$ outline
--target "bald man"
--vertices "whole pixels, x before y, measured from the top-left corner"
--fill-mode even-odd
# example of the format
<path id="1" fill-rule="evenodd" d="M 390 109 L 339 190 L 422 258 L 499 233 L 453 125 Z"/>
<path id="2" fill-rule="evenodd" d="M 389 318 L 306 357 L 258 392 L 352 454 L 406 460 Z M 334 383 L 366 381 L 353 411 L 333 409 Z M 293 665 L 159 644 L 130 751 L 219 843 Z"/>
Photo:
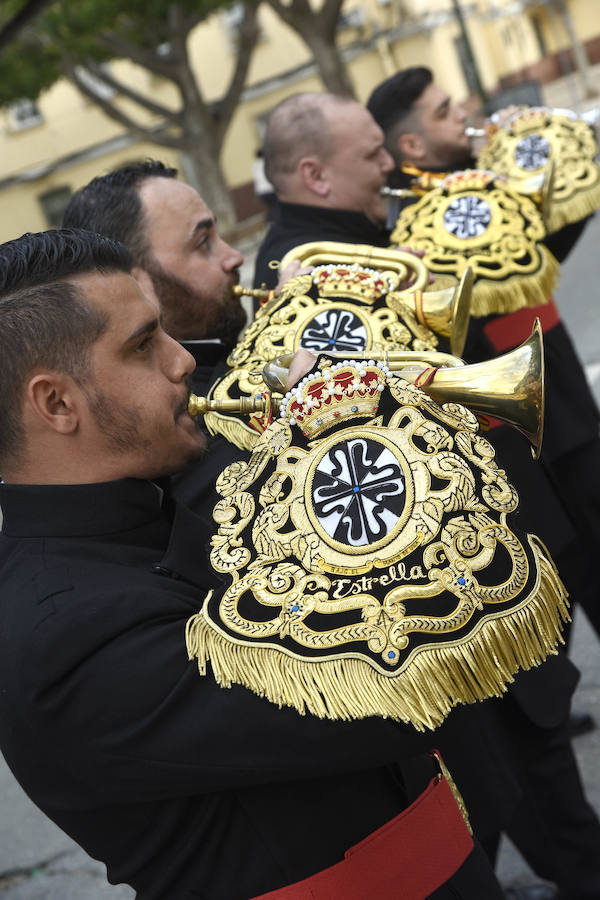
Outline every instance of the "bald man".
<path id="1" fill-rule="evenodd" d="M 352 99 L 326 93 L 302 93 L 291 96 L 275 107 L 269 118 L 263 149 L 266 175 L 274 186 L 278 200 L 271 226 L 258 252 L 255 274 L 255 285 L 265 283 L 272 288 L 278 276 L 268 264 L 273 260 L 280 260 L 288 250 L 306 241 L 327 240 L 386 246 L 389 242 L 385 228 L 386 206 L 380 192 L 395 163 L 383 145 L 383 132 L 363 106 Z"/>

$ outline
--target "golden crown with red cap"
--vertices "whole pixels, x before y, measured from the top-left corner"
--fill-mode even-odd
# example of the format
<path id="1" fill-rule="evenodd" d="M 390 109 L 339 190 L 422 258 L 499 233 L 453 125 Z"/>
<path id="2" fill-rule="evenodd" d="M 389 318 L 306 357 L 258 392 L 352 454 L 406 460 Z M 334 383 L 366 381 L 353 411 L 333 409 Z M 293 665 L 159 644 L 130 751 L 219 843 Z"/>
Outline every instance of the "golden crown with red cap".
<path id="1" fill-rule="evenodd" d="M 389 371 L 388 366 L 377 364 L 373 360 L 332 362 L 324 359 L 317 370 L 307 375 L 290 391 L 286 394 L 280 406 L 280 416 L 300 428 L 307 437 L 315 438 L 341 420 L 376 415 L 381 393 L 384 389 Z"/>

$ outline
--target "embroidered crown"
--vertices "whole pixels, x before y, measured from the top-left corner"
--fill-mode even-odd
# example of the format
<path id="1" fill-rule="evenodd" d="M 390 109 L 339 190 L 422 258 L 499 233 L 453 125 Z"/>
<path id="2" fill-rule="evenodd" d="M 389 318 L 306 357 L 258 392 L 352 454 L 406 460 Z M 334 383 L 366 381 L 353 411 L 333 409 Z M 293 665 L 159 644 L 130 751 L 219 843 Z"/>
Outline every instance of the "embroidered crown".
<path id="1" fill-rule="evenodd" d="M 306 376 L 290 391 L 285 395 L 280 407 L 280 416 L 287 419 L 291 425 L 298 425 L 306 436 L 315 438 L 341 419 L 369 416 L 374 416 L 378 410 L 380 395 L 384 388 L 389 370 L 386 366 L 377 364 L 373 361 L 355 361 L 345 360 L 335 364 L 325 359 L 318 370 Z"/>
<path id="2" fill-rule="evenodd" d="M 313 281 L 318 288 L 320 295 L 324 297 L 333 297 L 342 296 L 373 303 L 381 296 L 394 289 L 398 282 L 398 277 L 392 272 L 383 273 L 375 269 L 355 265 L 347 266 L 331 264 L 316 267 L 313 271 Z"/>
<path id="3" fill-rule="evenodd" d="M 490 171 L 478 169 L 469 169 L 452 173 L 445 178 L 442 183 L 443 189 L 449 194 L 466 190 L 480 190 L 484 189 L 493 181 L 497 178 L 496 174 Z"/>
<path id="4" fill-rule="evenodd" d="M 544 107 L 531 107 L 514 114 L 506 123 L 504 127 L 506 131 L 511 132 L 516 135 L 524 131 L 547 128 L 552 111 Z"/>

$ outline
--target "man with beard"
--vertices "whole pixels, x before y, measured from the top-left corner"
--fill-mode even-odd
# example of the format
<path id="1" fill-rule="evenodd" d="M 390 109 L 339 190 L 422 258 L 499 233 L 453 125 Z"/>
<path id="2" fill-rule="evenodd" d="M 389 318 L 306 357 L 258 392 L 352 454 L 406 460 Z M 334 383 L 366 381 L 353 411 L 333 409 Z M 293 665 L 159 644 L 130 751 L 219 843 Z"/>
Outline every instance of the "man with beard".
<path id="1" fill-rule="evenodd" d="M 148 160 L 127 164 L 93 180 L 73 195 L 64 215 L 64 225 L 93 231 L 125 244 L 131 252 L 133 260 L 132 273 L 146 294 L 159 304 L 164 330 L 189 350 L 196 360 L 196 367 L 189 380 L 194 393 L 204 395 L 226 368 L 226 359 L 246 321 L 245 311 L 232 289 L 238 282 L 238 271 L 244 258 L 219 235 L 214 215 L 194 188 L 177 179 L 177 169 L 166 167 L 161 161 Z M 207 458 L 203 467 L 193 467 L 177 476 L 177 494 L 187 502 L 198 501 L 211 493 L 217 475 L 229 462 L 243 457 L 245 453 L 217 436 L 208 441 Z"/>
<path id="2" fill-rule="evenodd" d="M 132 273 L 146 294 L 159 302 L 165 331 L 188 348 L 196 358 L 197 366 L 192 382 L 193 390 L 202 394 L 214 381 L 213 369 L 220 369 L 246 322 L 245 312 L 238 297 L 232 293 L 243 258 L 218 233 L 214 216 L 196 190 L 177 179 L 177 169 L 166 167 L 161 161 L 147 160 L 127 164 L 93 180 L 73 195 L 64 215 L 63 227 L 85 228 L 124 243 L 132 254 L 134 264 Z"/>
<path id="3" fill-rule="evenodd" d="M 472 318 L 463 357 L 469 364 L 489 359 L 513 349 L 530 335 L 535 316 L 540 318 L 544 332 L 546 395 L 544 442 L 540 461 L 535 464 L 511 428 L 496 422 L 487 436 L 507 465 L 520 496 L 523 521 L 547 543 L 573 602 L 581 603 L 596 631 L 600 634 L 600 612 L 595 564 L 600 546 L 600 446 L 598 435 L 599 413 L 579 358 L 552 298 L 544 305 L 520 309 L 513 313 Z M 474 166 L 464 113 L 434 81 L 430 69 L 415 66 L 393 74 L 373 91 L 366 105 L 385 133 L 385 145 L 396 163 L 387 183 L 394 187 L 408 187 L 415 176 L 439 175 Z M 544 783 L 555 792 L 554 802 L 545 804 L 544 829 L 555 834 L 556 852 L 553 859 L 547 852 L 548 839 L 537 825 L 532 825 L 525 809 L 519 810 L 506 830 L 536 872 L 560 885 L 564 896 L 575 896 L 585 872 L 596 868 L 592 849 L 580 863 L 565 854 L 562 872 L 556 866 L 566 848 L 576 846 L 575 830 L 577 818 L 572 792 L 566 788 L 562 773 L 572 755 L 566 738 L 595 727 L 589 714 L 575 713 L 553 739 L 547 757 L 532 758 L 529 770 L 531 784 L 538 785 L 536 803 L 551 794 Z M 544 241 L 562 262 L 584 227 L 585 220 L 563 228 Z M 538 702 L 525 677 L 518 685 L 517 697 L 523 709 L 536 721 Z M 589 876 L 599 889 L 600 875 Z"/>
<path id="4" fill-rule="evenodd" d="M 110 882 L 131 884 L 139 900 L 247 900 L 251 898 L 398 897 L 398 885 L 405 900 L 501 900 L 502 892 L 480 848 L 475 847 L 443 766 L 426 752 L 435 739 L 410 725 L 375 716 L 355 721 L 321 719 L 268 701 L 238 684 L 220 687 L 210 668 L 201 676 L 186 652 L 186 627 L 213 591 L 224 588 L 208 564 L 208 530 L 201 515 L 172 499 L 163 476 L 201 454 L 203 441 L 187 411 L 188 381 L 194 358 L 161 328 L 158 307 L 130 276 L 131 260 L 125 248 L 92 232 L 64 229 L 22 237 L 0 247 L 0 469 L 5 477 L 0 492 L 4 519 L 0 541 L 0 748 L 16 777 L 35 803 L 94 858 L 104 861 Z M 114 433 L 98 417 L 98 397 L 117 425 Z"/>

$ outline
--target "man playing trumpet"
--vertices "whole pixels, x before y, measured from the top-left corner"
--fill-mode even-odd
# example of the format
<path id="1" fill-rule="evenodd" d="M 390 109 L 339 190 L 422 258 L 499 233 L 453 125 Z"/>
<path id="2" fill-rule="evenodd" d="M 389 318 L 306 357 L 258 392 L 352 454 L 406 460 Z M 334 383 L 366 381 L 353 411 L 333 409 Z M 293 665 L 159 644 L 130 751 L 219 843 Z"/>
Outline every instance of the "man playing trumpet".
<path id="1" fill-rule="evenodd" d="M 131 258 L 124 247 L 90 232 L 66 229 L 23 237 L 0 247 L 0 358 L 3 369 L 0 501 L 4 516 L 0 547 L 0 745 L 9 765 L 31 798 L 90 854 L 106 863 L 109 881 L 132 884 L 139 900 L 285 898 L 375 897 L 402 894 L 403 900 L 501 899 L 501 890 L 469 831 L 442 761 L 425 753 L 433 740 L 408 724 L 378 717 L 333 721 L 281 708 L 241 686 L 220 687 L 210 670 L 201 676 L 186 654 L 186 627 L 223 582 L 208 566 L 206 519 L 170 498 L 164 476 L 202 454 L 203 440 L 186 410 L 194 358 L 161 328 L 159 308 L 131 276 Z"/>

